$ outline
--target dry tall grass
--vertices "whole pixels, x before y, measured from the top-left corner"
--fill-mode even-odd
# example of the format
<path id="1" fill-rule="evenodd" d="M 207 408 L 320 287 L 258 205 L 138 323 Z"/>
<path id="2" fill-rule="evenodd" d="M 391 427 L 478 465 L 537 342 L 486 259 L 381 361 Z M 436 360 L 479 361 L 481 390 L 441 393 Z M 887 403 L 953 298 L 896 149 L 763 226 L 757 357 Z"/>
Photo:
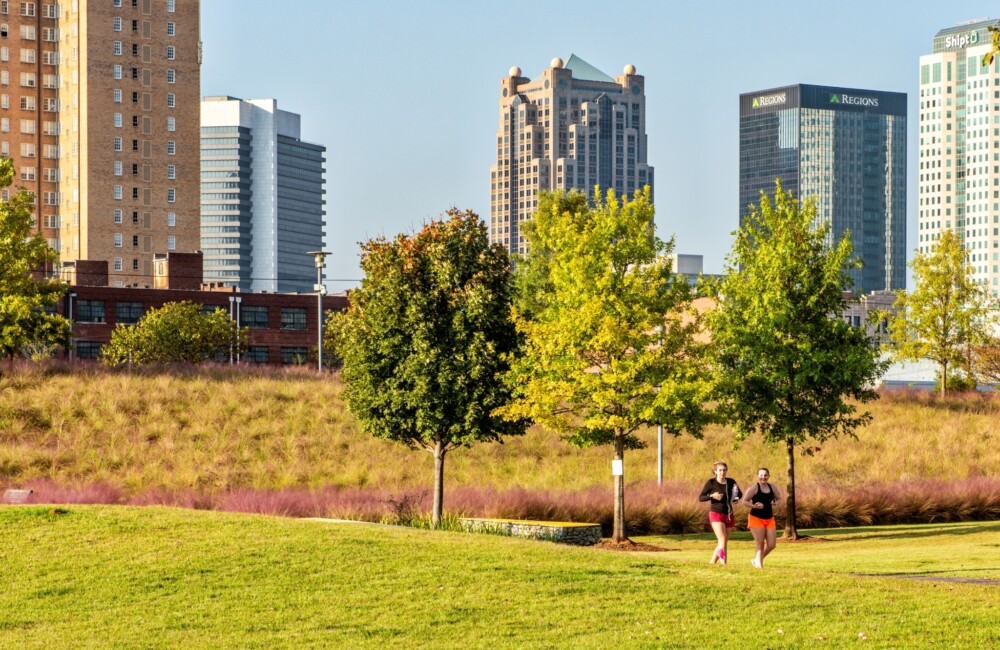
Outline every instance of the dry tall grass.
<path id="1" fill-rule="evenodd" d="M 290 514 L 316 514 L 379 519 L 390 499 L 427 490 L 432 480 L 432 458 L 427 452 L 410 450 L 359 432 L 340 399 L 341 386 L 335 375 L 319 379 L 310 370 L 231 369 L 110 370 L 93 366 L 53 366 L 23 366 L 0 376 L 0 486 L 35 486 L 38 494 L 65 501 L 163 503 Z M 943 399 L 927 392 L 894 392 L 870 406 L 875 419 L 857 437 L 813 445 L 813 455 L 796 458 L 801 516 L 814 525 L 881 522 L 895 518 L 906 521 L 933 518 L 997 518 L 1000 489 L 988 476 L 1000 463 L 1000 446 L 994 424 L 1000 411 L 1000 397 L 978 394 Z M 446 461 L 446 507 L 481 515 L 601 520 L 610 502 L 610 449 L 576 449 L 537 427 L 522 437 L 453 452 Z M 758 466 L 769 466 L 777 484 L 784 484 L 785 450 L 751 439 L 734 449 L 730 429 L 715 426 L 701 439 L 668 437 L 665 443 L 665 487 L 656 486 L 655 429 L 642 434 L 650 447 L 626 455 L 632 530 L 686 530 L 701 526 L 702 511 L 692 499 L 716 458 L 726 458 L 734 478 L 747 485 Z"/>

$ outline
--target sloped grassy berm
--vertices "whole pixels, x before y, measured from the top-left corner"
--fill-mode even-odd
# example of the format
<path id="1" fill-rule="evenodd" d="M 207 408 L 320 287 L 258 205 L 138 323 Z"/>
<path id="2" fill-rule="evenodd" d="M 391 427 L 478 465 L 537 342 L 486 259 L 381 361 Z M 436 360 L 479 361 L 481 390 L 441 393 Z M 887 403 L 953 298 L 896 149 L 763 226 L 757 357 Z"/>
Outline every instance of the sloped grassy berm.
<path id="1" fill-rule="evenodd" d="M 5 363 L 0 381 L 0 487 L 33 487 L 36 497 L 60 502 L 157 503 L 280 514 L 393 520 L 393 503 L 427 510 L 432 476 L 431 456 L 359 432 L 340 399 L 341 385 L 335 373 L 319 379 L 311 370 L 184 368 L 110 371 L 96 366 L 19 366 L 12 371 Z M 996 431 L 1000 398 L 980 393 L 941 399 L 930 393 L 887 393 L 870 407 L 875 420 L 854 439 L 843 439 L 812 446 L 813 455 L 797 459 L 801 524 L 830 525 L 1000 518 L 1000 479 L 992 478 L 1000 464 L 1000 435 Z M 464 516 L 600 522 L 610 519 L 611 495 L 610 449 L 577 449 L 537 427 L 522 437 L 454 452 L 446 460 L 445 510 Z M 746 486 L 759 466 L 769 466 L 777 483 L 783 483 L 785 452 L 751 438 L 734 451 L 731 430 L 715 426 L 700 440 L 684 436 L 665 441 L 665 487 L 655 485 L 655 430 L 644 432 L 649 448 L 626 454 L 627 510 L 631 532 L 702 530 L 705 513 L 695 497 L 716 458 L 728 460 L 732 476 Z"/>
<path id="2" fill-rule="evenodd" d="M 73 505 L 60 507 L 0 506 L 0 561 L 4 575 L 0 598 L 0 647 L 22 650 L 133 648 L 492 648 L 501 647 L 572 648 L 755 647 L 994 648 L 1000 646 L 1000 601 L 995 584 L 916 580 L 897 577 L 1000 579 L 993 556 L 1000 522 L 808 531 L 822 542 L 780 544 L 762 572 L 750 567 L 751 544 L 747 533 L 738 533 L 730 546 L 730 566 L 707 565 L 714 542 L 711 534 L 642 540 L 674 550 L 668 553 L 620 553 L 494 536 L 394 527 L 378 527 L 156 507 L 142 508 Z M 752 631 L 744 624 L 719 624 L 720 611 L 731 620 L 749 616 L 748 602 L 752 602 Z"/>

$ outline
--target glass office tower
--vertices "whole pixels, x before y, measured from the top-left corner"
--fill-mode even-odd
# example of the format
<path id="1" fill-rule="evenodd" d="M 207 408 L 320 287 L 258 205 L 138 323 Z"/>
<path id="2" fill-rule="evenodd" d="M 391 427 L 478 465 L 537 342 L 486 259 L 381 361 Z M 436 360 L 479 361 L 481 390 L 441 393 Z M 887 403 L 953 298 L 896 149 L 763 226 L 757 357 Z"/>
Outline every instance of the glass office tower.
<path id="1" fill-rule="evenodd" d="M 750 204 L 758 204 L 761 190 L 773 195 L 775 179 L 780 177 L 784 189 L 803 199 L 811 197 L 815 200 L 818 220 L 831 225 L 831 243 L 850 231 L 855 253 L 864 262 L 864 268 L 852 272 L 856 292 L 904 289 L 906 284 L 906 94 L 799 84 L 740 95 L 740 219 L 742 224 Z"/>

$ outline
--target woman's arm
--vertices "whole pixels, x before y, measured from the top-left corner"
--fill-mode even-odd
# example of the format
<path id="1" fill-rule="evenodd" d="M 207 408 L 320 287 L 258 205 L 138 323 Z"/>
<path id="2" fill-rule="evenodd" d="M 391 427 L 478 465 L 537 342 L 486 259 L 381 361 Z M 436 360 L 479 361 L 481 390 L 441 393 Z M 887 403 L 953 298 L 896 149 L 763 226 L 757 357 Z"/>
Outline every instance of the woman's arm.
<path id="1" fill-rule="evenodd" d="M 756 483 L 750 487 L 744 495 L 742 502 L 745 506 L 751 509 L 754 509 L 754 506 L 752 502 L 752 498 L 757 492 L 758 486 Z"/>
<path id="2" fill-rule="evenodd" d="M 713 500 L 711 496 L 712 493 L 718 491 L 717 488 L 713 489 L 712 483 L 715 482 L 713 478 L 705 483 L 701 492 L 699 496 L 699 501 L 702 502 L 709 501 Z"/>

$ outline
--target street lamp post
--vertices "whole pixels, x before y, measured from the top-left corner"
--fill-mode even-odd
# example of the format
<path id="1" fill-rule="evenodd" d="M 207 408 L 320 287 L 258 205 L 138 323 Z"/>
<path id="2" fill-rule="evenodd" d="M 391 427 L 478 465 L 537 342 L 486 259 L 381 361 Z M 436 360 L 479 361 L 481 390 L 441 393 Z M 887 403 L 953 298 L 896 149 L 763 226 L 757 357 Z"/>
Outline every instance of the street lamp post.
<path id="1" fill-rule="evenodd" d="M 72 365 L 74 358 L 74 341 L 73 337 L 74 331 L 74 316 L 73 312 L 74 300 L 77 296 L 76 292 L 70 291 L 68 294 L 68 309 L 69 331 L 69 360 Z"/>
<path id="2" fill-rule="evenodd" d="M 323 366 L 323 325 L 322 302 L 325 292 L 325 288 L 322 281 L 322 275 L 325 264 L 325 257 L 330 253 L 322 251 L 309 251 L 307 254 L 314 256 L 317 273 L 317 281 L 313 288 L 317 293 L 317 308 L 318 313 L 317 317 L 318 329 L 318 373 L 322 374 Z"/>

